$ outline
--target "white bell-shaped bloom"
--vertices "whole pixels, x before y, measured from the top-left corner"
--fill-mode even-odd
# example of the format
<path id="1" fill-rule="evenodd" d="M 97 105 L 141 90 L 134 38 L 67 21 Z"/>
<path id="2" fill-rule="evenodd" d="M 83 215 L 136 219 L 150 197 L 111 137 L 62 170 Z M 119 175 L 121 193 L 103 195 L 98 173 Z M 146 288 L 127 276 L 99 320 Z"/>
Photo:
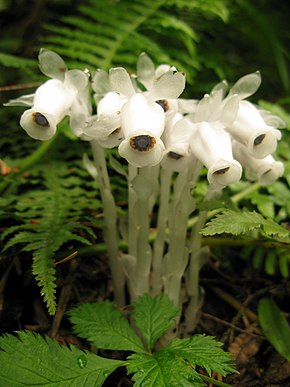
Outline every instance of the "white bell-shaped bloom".
<path id="1" fill-rule="evenodd" d="M 127 98 L 115 92 L 108 92 L 99 102 L 97 108 L 97 115 L 92 117 L 89 121 L 86 128 L 84 130 L 85 135 L 89 137 L 97 140 L 102 146 L 110 148 L 118 146 L 123 138 L 123 133 L 121 127 L 121 110 L 123 105 L 127 102 Z"/>
<path id="2" fill-rule="evenodd" d="M 193 124 L 186 119 L 181 114 L 177 113 L 171 120 L 171 122 L 165 126 L 165 130 L 162 137 L 165 145 L 165 152 L 162 160 L 162 164 L 163 168 L 173 171 L 179 172 L 183 170 L 191 164 L 192 160 L 192 153 L 190 147 L 190 140 L 193 130 Z"/>
<path id="3" fill-rule="evenodd" d="M 22 115 L 20 120 L 20 124 L 23 128 L 32 138 L 42 140 L 47 140 L 55 134 L 57 124 L 64 118 L 72 104 L 76 96 L 77 92 L 75 88 L 68 85 L 61 81 L 56 79 L 53 79 L 46 82 L 41 86 L 37 90 L 34 97 L 33 107 L 25 111 Z"/>
<path id="4" fill-rule="evenodd" d="M 121 113 L 121 126 L 125 138 L 119 146 L 119 152 L 122 157 L 126 158 L 129 163 L 137 167 L 142 167 L 156 165 L 161 161 L 165 147 L 160 138 L 163 132 L 165 123 L 164 112 L 160 105 L 150 101 L 143 95 L 139 93 L 133 95 L 123 106 Z"/>
<path id="5" fill-rule="evenodd" d="M 84 101 L 84 94 L 86 89 L 88 89 L 88 76 L 85 72 L 78 70 L 72 70 L 68 71 L 64 61 L 59 55 L 54 52 L 49 50 L 41 49 L 39 55 L 39 66 L 42 72 L 46 75 L 53 78 L 45 83 L 37 89 L 34 95 L 23 96 L 13 102 L 32 107 L 23 113 L 21 117 L 20 124 L 23 128 L 31 137 L 41 140 L 48 140 L 55 134 L 57 124 L 67 115 L 71 115 L 71 123 L 76 134 L 80 134 L 81 119 L 85 118 L 84 110 L 89 114 L 90 110 L 88 103 Z"/>
<path id="6" fill-rule="evenodd" d="M 207 177 L 210 184 L 221 187 L 223 187 L 240 180 L 242 173 L 242 168 L 239 162 L 237 162 L 233 157 L 230 135 L 222 129 L 214 128 L 209 124 L 204 122 L 193 125 L 194 131 L 192 135 L 190 144 L 193 154 L 207 167 L 208 171 Z"/>
<path id="7" fill-rule="evenodd" d="M 267 125 L 259 111 L 253 104 L 247 101 L 240 101 L 237 117 L 233 123 L 225 129 L 234 137 L 234 138 L 246 146 L 251 155 L 257 158 L 263 158 L 274 152 L 277 146 L 277 142 L 281 137 L 281 132 L 273 127 L 268 125 Z"/>
<path id="8" fill-rule="evenodd" d="M 258 159 L 249 154 L 248 149 L 242 144 L 237 141 L 233 141 L 233 152 L 236 159 L 245 167 L 246 171 L 246 177 L 250 180 L 254 180 L 258 179 L 261 185 L 268 185 L 272 183 L 282 176 L 284 171 L 284 167 L 283 163 L 274 159 L 272 155 L 269 155 L 262 159 Z"/>
<path id="9" fill-rule="evenodd" d="M 177 71 L 175 67 L 165 64 L 160 65 L 156 69 L 152 61 L 145 52 L 138 57 L 137 68 L 137 78 L 146 88 L 146 95 L 149 100 L 159 103 L 165 113 L 176 112 L 178 111 L 177 99 L 183 91 L 185 87 L 185 77 L 183 73 Z"/>

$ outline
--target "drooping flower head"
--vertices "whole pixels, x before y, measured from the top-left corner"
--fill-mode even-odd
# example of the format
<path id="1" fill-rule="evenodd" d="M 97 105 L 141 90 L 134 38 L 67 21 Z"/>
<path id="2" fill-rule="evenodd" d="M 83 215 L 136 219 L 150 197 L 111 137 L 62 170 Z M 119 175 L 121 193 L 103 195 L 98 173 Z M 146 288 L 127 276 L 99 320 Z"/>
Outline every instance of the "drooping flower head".
<path id="1" fill-rule="evenodd" d="M 121 113 L 121 126 L 125 137 L 119 146 L 119 152 L 122 157 L 126 158 L 129 163 L 137 167 L 152 166 L 157 164 L 162 160 L 164 149 L 164 145 L 160 138 L 161 135 L 164 129 L 164 111 L 157 103 L 151 102 L 143 95 L 139 93 L 133 95 L 123 107 Z"/>
<path id="2" fill-rule="evenodd" d="M 21 117 L 20 124 L 27 133 L 33 138 L 41 140 L 48 140 L 55 134 L 57 125 L 67 115 L 71 113 L 74 117 L 73 124 L 77 120 L 76 115 L 79 115 L 79 108 L 72 112 L 70 110 L 76 100 L 79 93 L 83 93 L 88 84 L 88 77 L 83 71 L 77 70 L 68 70 L 62 58 L 57 54 L 49 50 L 41 49 L 39 56 L 39 65 L 42 72 L 53 79 L 47 81 L 37 89 L 34 95 L 30 96 L 24 96 L 16 100 L 18 104 L 27 106 L 28 97 L 30 97 L 30 104 L 31 108 L 25 111 Z"/>
<path id="3" fill-rule="evenodd" d="M 264 158 L 256 158 L 252 156 L 249 152 L 247 147 L 237 141 L 233 141 L 233 150 L 235 158 L 242 164 L 246 171 L 246 177 L 250 180 L 258 180 L 261 185 L 268 185 L 272 183 L 282 176 L 284 171 L 284 166 L 282 162 L 276 161 L 272 155 L 268 155 Z"/>
<path id="4" fill-rule="evenodd" d="M 239 162 L 233 158 L 231 140 L 229 134 L 223 129 L 218 129 L 214 128 L 209 124 L 205 122 L 193 124 L 193 132 L 190 145 L 193 153 L 208 169 L 207 177 L 210 184 L 219 187 L 224 187 L 240 180 L 242 173 L 242 168 Z"/>

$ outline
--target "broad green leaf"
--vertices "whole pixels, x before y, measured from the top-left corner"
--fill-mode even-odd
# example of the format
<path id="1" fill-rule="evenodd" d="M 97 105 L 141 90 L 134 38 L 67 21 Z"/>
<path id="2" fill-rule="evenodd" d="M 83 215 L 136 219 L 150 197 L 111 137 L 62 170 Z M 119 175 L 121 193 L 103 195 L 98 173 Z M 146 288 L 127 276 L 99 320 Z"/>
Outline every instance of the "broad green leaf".
<path id="1" fill-rule="evenodd" d="M 134 309 L 132 316 L 136 325 L 141 331 L 147 343 L 149 352 L 153 348 L 157 340 L 168 330 L 172 327 L 174 318 L 179 314 L 179 309 L 173 305 L 172 301 L 166 295 L 159 295 L 153 298 L 148 295 L 145 295 L 138 298 L 134 304 Z"/>
<path id="2" fill-rule="evenodd" d="M 272 299 L 264 298 L 260 300 L 258 307 L 258 314 L 260 325 L 266 337 L 276 350 L 281 355 L 290 361 L 290 328 L 288 323 L 286 319 L 282 314 L 275 302 Z"/>
<path id="3" fill-rule="evenodd" d="M 225 210 L 220 214 L 219 214 L 208 223 L 202 231 L 201 231 L 203 235 L 212 235 L 224 233 L 227 233 L 235 235 L 244 234 L 255 229 L 259 229 L 264 232 L 267 236 L 271 236 L 275 235 L 281 238 L 289 237 L 289 231 L 285 228 L 281 226 L 276 223 L 271 219 L 266 219 L 260 214 L 254 211 L 252 212 L 247 211 L 239 212 L 231 210 Z"/>
<path id="4" fill-rule="evenodd" d="M 190 367 L 187 361 L 171 352 L 164 349 L 162 349 L 152 356 L 147 354 L 133 354 L 127 359 L 128 361 L 127 369 L 129 374 L 134 373 L 132 380 L 135 382 L 134 387 L 200 387 L 205 385 L 202 380 L 194 369 Z"/>
<path id="5" fill-rule="evenodd" d="M 143 352 L 145 351 L 141 340 L 130 326 L 128 322 L 121 312 L 114 307 L 112 303 L 108 301 L 104 301 L 103 303 L 84 304 L 71 310 L 69 313 L 70 319 L 74 326 L 74 332 L 81 337 L 86 339 L 99 348 L 115 350 L 122 350 L 139 352 Z"/>
<path id="6" fill-rule="evenodd" d="M 178 357 L 185 359 L 193 367 L 199 366 L 205 368 L 209 376 L 213 370 L 214 371 L 223 376 L 231 372 L 235 372 L 232 359 L 230 353 L 226 352 L 221 349 L 222 343 L 215 341 L 213 337 L 204 335 L 195 335 L 189 339 L 174 339 L 165 349 L 173 353 Z"/>
<path id="7" fill-rule="evenodd" d="M 69 348 L 62 346 L 50 338 L 28 332 L 18 332 L 19 338 L 12 335 L 6 335 L 0 338 L 0 361 L 1 365 L 0 380 L 0 386 L 11 386 L 15 387 L 22 386 L 61 386 L 94 387 L 101 386 L 109 374 L 125 363 L 122 361 L 107 359 L 100 357 L 72 346 Z"/>

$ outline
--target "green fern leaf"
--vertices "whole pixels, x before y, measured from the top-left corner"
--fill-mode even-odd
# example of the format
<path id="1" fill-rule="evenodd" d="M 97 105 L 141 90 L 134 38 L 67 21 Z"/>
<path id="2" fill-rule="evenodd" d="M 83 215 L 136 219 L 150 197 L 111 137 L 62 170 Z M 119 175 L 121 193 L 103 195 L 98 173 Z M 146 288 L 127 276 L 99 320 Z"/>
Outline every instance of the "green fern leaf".
<path id="1" fill-rule="evenodd" d="M 201 387 L 206 385 L 194 369 L 188 365 L 187 361 L 166 350 L 160 350 L 152 356 L 147 354 L 134 354 L 128 357 L 128 363 L 127 367 L 128 373 L 133 374 L 132 380 L 135 382 L 134 386 L 137 387 L 147 386 L 154 387 L 169 387 L 173 386 L 186 387 Z"/>
<path id="2" fill-rule="evenodd" d="M 0 52 L 0 64 L 1 64 L 7 67 L 24 69 L 22 68 L 37 68 L 38 64 L 36 60 L 21 58 L 17 56 Z"/>
<path id="3" fill-rule="evenodd" d="M 195 335 L 189 339 L 174 339 L 165 349 L 177 355 L 175 356 L 185 359 L 195 368 L 196 366 L 203 367 L 209 375 L 214 371 L 224 376 L 228 373 L 235 372 L 233 365 L 233 361 L 230 353 L 226 352 L 221 349 L 222 343 L 215 341 L 213 337 L 204 335 Z"/>
<path id="4" fill-rule="evenodd" d="M 100 304 L 95 303 L 91 304 L 83 304 L 69 312 L 70 319 L 74 326 L 74 330 L 77 335 L 90 341 L 95 346 L 106 349 L 119 350 L 123 350 L 141 352 L 145 352 L 142 342 L 132 328 L 130 327 L 128 322 L 122 314 L 108 300 Z"/>
<path id="5" fill-rule="evenodd" d="M 18 334 L 19 338 L 11 335 L 6 335 L 0 338 L 0 360 L 1 364 L 0 381 L 1 386 L 9 385 L 15 387 L 26 385 L 29 386 L 66 386 L 101 387 L 107 376 L 111 373 L 118 367 L 122 366 L 124 362 L 116 360 L 106 359 L 85 351 L 82 351 L 73 346 L 67 348 L 59 344 L 48 337 L 44 338 L 33 333 L 19 332 Z"/>
<path id="6" fill-rule="evenodd" d="M 172 327 L 174 318 L 179 314 L 179 309 L 175 307 L 170 299 L 164 295 L 159 295 L 153 298 L 148 295 L 145 295 L 138 298 L 134 304 L 134 308 L 132 316 L 135 323 L 141 331 L 148 346 L 149 352 L 153 348 L 157 340 L 167 331 Z"/>
<path id="7" fill-rule="evenodd" d="M 69 172 L 70 168 L 65 164 L 60 164 L 57 162 L 51 162 L 48 168 L 39 173 L 44 174 L 43 190 L 28 191 L 20 196 L 15 206 L 15 213 L 19 218 L 23 220 L 23 224 L 10 227 L 3 234 L 2 239 L 6 242 L 5 249 L 11 248 L 17 244 L 22 244 L 22 251 L 32 252 L 33 261 L 32 268 L 33 273 L 40 287 L 42 295 L 48 306 L 49 313 L 54 314 L 56 309 L 55 290 L 56 292 L 56 274 L 54 262 L 54 255 L 64 243 L 74 240 L 82 244 L 91 244 L 86 235 L 94 236 L 93 230 L 78 222 L 83 211 L 88 209 L 88 202 L 91 202 L 90 195 L 93 196 L 93 193 L 80 187 L 84 180 L 79 178 L 77 174 L 78 170 L 76 169 L 74 175 Z M 100 202 L 97 200 L 95 204 L 89 206 L 98 208 Z M 80 230 L 85 233 L 85 236 L 78 233 Z"/>
<path id="8" fill-rule="evenodd" d="M 266 236 L 270 237 L 275 235 L 281 238 L 289 237 L 289 231 L 276 223 L 271 219 L 266 219 L 260 214 L 254 211 L 252 212 L 247 211 L 239 212 L 231 210 L 226 210 L 219 214 L 206 225 L 202 232 L 203 235 L 212 235 L 224 233 L 227 233 L 235 235 L 244 234 L 248 232 L 256 229 L 260 229 Z"/>

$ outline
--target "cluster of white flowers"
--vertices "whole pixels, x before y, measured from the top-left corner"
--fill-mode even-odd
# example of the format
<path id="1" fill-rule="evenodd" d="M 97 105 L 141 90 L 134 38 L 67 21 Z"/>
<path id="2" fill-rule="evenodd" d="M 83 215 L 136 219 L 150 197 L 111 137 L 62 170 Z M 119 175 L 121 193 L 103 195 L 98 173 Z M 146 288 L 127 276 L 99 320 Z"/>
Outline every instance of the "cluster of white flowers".
<path id="1" fill-rule="evenodd" d="M 285 125 L 280 118 L 262 110 L 244 99 L 256 92 L 261 82 L 260 72 L 249 74 L 239 79 L 227 93 L 227 84 L 224 80 L 199 101 L 179 98 L 185 87 L 185 75 L 174 68 L 164 64 L 156 68 L 150 58 L 144 53 L 138 58 L 136 75 L 130 75 L 123 67 L 112 68 L 108 73 L 102 70 L 97 70 L 90 79 L 87 71 L 75 70 L 68 70 L 62 58 L 54 52 L 41 49 L 39 56 L 40 70 L 51 78 L 36 90 L 35 94 L 18 98 L 8 104 L 20 104 L 32 107 L 23 113 L 20 123 L 23 128 L 31 137 L 41 140 L 49 140 L 55 133 L 58 124 L 67 114 L 70 118 L 70 126 L 76 135 L 87 141 L 94 139 L 104 148 L 118 147 L 119 154 L 135 167 L 153 166 L 161 163 L 162 167 L 180 172 L 198 160 L 209 170 L 207 175 L 209 183 L 221 188 L 237 181 L 241 178 L 243 164 L 248 178 L 257 179 L 263 184 L 269 184 L 282 175 L 284 169 L 282 163 L 273 159 L 272 155 L 282 134 L 277 130 Z M 98 114 L 92 114 L 90 94 L 90 85 L 93 90 Z"/>

